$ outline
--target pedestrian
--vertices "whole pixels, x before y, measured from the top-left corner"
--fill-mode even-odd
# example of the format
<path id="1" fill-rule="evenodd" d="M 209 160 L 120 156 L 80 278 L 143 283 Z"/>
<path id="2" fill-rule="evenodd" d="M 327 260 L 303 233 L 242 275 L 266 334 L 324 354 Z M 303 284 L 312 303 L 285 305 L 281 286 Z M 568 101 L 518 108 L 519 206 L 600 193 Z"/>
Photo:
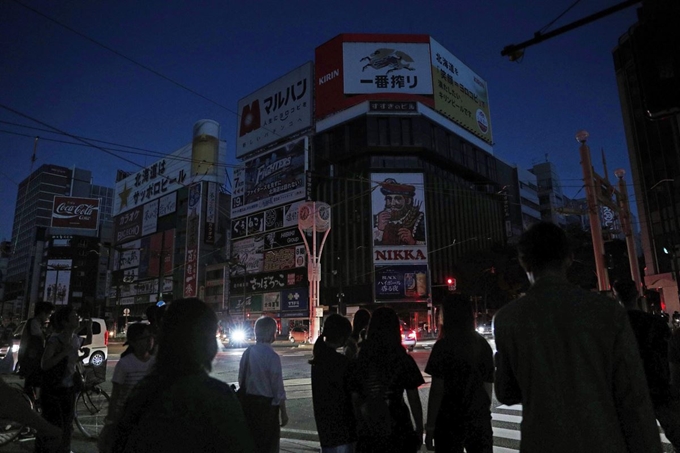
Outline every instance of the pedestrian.
<path id="1" fill-rule="evenodd" d="M 395 311 L 388 307 L 380 307 L 373 312 L 368 326 L 366 339 L 363 343 L 352 372 L 349 387 L 352 394 L 353 405 L 357 420 L 358 441 L 356 449 L 357 453 L 376 453 L 380 452 L 401 453 L 413 453 L 422 446 L 423 423 L 422 408 L 417 388 L 425 382 L 415 361 L 406 351 L 401 342 L 400 321 Z M 404 400 L 404 391 L 408 400 L 408 406 Z"/>
<path id="2" fill-rule="evenodd" d="M 277 330 L 277 323 L 272 317 L 262 316 L 255 322 L 255 330 L 256 344 L 247 348 L 240 361 L 238 380 L 239 384 L 239 394 L 247 422 L 255 443 L 255 453 L 278 453 L 280 441 L 280 428 L 288 424 L 288 416 L 285 403 L 286 393 L 283 384 L 282 370 L 280 357 L 270 345 L 274 342 Z"/>
<path id="3" fill-rule="evenodd" d="M 34 316 L 28 320 L 22 332 L 18 354 L 18 363 L 20 376 L 24 377 L 24 389 L 25 393 L 32 397 L 34 402 L 39 399 L 39 389 L 42 377 L 41 362 L 45 347 L 46 337 L 46 324 L 50 317 L 54 311 L 54 306 L 51 302 L 40 301 L 35 304 Z"/>
<path id="4" fill-rule="evenodd" d="M 635 339 L 625 311 L 615 300 L 579 288 L 568 281 L 566 276 L 572 257 L 569 241 L 563 230 L 552 223 L 542 222 L 534 225 L 522 235 L 518 243 L 519 260 L 526 273 L 531 286 L 526 295 L 500 309 L 494 317 L 494 332 L 497 350 L 496 359 L 495 394 L 499 402 L 507 405 L 522 404 L 521 452 L 526 453 L 540 452 L 563 453 L 613 452 L 646 453 L 661 452 L 661 443 Z"/>
<path id="5" fill-rule="evenodd" d="M 671 332 L 668 326 L 661 317 L 646 313 L 641 310 L 638 304 L 639 295 L 636 283 L 630 279 L 619 279 L 613 285 L 614 293 L 628 313 L 628 317 L 637 342 L 655 415 L 666 436 L 673 446 L 675 450 L 680 452 L 680 400 L 671 394 L 669 356 L 669 343 Z"/>
<path id="6" fill-rule="evenodd" d="M 75 397 L 81 383 L 77 366 L 80 361 L 79 348 L 92 343 L 92 320 L 85 321 L 86 331 L 86 338 L 82 339 L 76 334 L 80 328 L 80 317 L 73 306 L 68 305 L 59 308 L 52 316 L 50 323 L 54 329 L 54 333 L 48 338 L 41 361 L 42 375 L 40 398 L 43 418 L 50 423 L 59 427 L 62 431 L 62 438 L 57 446 L 38 433 L 35 444 L 35 452 L 70 453 L 70 449 L 75 409 Z"/>
<path id="7" fill-rule="evenodd" d="M 119 360 L 115 367 L 112 379 L 112 393 L 105 425 L 98 439 L 98 446 L 101 453 L 109 452 L 112 447 L 114 432 L 114 426 L 122 413 L 126 401 L 133 388 L 150 372 L 155 361 L 151 353 L 154 346 L 154 338 L 151 333 L 149 325 L 144 323 L 135 323 L 128 326 L 126 343 L 128 347 L 121 355 Z"/>
<path id="8" fill-rule="evenodd" d="M 230 452 L 253 452 L 253 446 L 241 408 L 235 395 L 227 384 L 208 375 L 217 351 L 215 340 L 217 318 L 213 310 L 204 302 L 195 298 L 174 300 L 165 313 L 158 341 L 158 352 L 151 373 L 135 386 L 126 401 L 124 409 L 115 427 L 113 451 L 129 453 L 155 452 L 176 453 L 193 451 L 200 452 L 224 452 L 226 447 Z"/>
<path id="9" fill-rule="evenodd" d="M 351 332 L 352 326 L 348 319 L 338 314 L 331 314 L 325 320 L 322 333 L 314 344 L 313 357 L 309 362 L 311 366 L 311 380 L 314 415 L 322 453 L 353 453 L 356 441 L 356 424 L 348 384 L 351 360 L 336 350 L 344 346 Z"/>
<path id="10" fill-rule="evenodd" d="M 366 329 L 369 323 L 371 315 L 367 309 L 361 308 L 354 315 L 352 332 L 344 348 L 344 354 L 351 359 L 356 358 L 360 349 L 362 343 L 366 336 Z"/>
<path id="11" fill-rule="evenodd" d="M 493 352 L 487 340 L 475 331 L 474 307 L 468 298 L 455 294 L 447 297 L 441 307 L 439 337 L 433 347 L 425 369 L 432 377 L 429 395 L 426 431 L 426 444 L 429 450 L 433 449 L 437 452 L 447 452 L 462 453 L 464 449 L 469 453 L 491 453 L 493 449 L 493 438 L 491 420 L 491 398 L 494 373 Z"/>

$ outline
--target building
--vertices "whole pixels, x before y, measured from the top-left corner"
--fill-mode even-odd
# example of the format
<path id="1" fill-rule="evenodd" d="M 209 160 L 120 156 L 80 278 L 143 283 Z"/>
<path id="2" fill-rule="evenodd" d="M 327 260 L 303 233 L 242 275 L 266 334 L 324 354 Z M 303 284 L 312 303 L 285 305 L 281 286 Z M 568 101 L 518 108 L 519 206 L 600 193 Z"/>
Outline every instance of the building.
<path id="1" fill-rule="evenodd" d="M 229 197 L 223 191 L 226 145 L 219 141 L 219 124 L 211 120 L 201 120 L 194 124 L 192 142 L 146 167 L 130 173 L 120 172 L 116 183 L 113 216 L 114 221 L 112 241 L 104 244 L 102 254 L 110 259 L 109 286 L 106 316 L 115 322 L 119 330 L 127 321 L 141 319 L 150 305 L 191 297 L 206 299 L 214 310 L 220 312 L 224 306 L 223 297 L 215 298 L 210 287 L 206 288 L 206 269 L 213 270 L 215 264 L 227 262 L 228 210 Z M 208 281 L 220 280 L 208 273 Z"/>
<path id="2" fill-rule="evenodd" d="M 620 37 L 618 45 L 613 51 L 614 63 L 619 90 L 638 213 L 642 247 L 645 262 L 644 283 L 647 289 L 659 292 L 668 312 L 679 310 L 678 289 L 680 246 L 680 143 L 680 44 L 680 3 L 671 1 L 646 2 L 639 11 L 639 21 Z"/>
<path id="3" fill-rule="evenodd" d="M 241 100 L 237 152 L 244 165 L 236 174 L 232 210 L 232 253 L 239 265 L 231 269 L 235 276 L 247 274 L 245 290 L 234 277 L 230 287 L 230 312 L 253 318 L 266 313 L 280 319 L 283 333 L 321 313 L 309 306 L 308 275 L 321 280 L 320 305 L 324 310 L 350 314 L 361 306 L 370 308 L 389 303 L 411 327 L 432 323 L 432 303 L 447 294 L 447 278 L 457 276 L 456 263 L 468 254 L 502 244 L 521 231 L 520 189 L 515 170 L 494 156 L 488 89 L 485 81 L 428 35 L 342 34 L 316 48 L 315 59 Z M 331 208 L 331 230 L 323 247 L 320 270 L 311 271 L 304 243 L 314 239 L 298 231 L 298 208 L 307 200 L 327 203 Z"/>
<path id="4" fill-rule="evenodd" d="M 517 167 L 518 182 L 520 195 L 520 202 L 522 219 L 521 224 L 524 231 L 532 225 L 541 221 L 540 202 L 538 192 L 538 184 L 536 175 L 528 170 Z"/>
<path id="5" fill-rule="evenodd" d="M 562 227 L 566 227 L 566 221 L 565 217 L 560 211 L 565 205 L 565 197 L 562 190 L 562 186 L 557 169 L 551 161 L 535 164 L 529 171 L 535 175 L 538 187 L 539 205 L 542 220 L 548 222 L 554 223 Z"/>
<path id="6" fill-rule="evenodd" d="M 53 234 L 68 242 L 60 247 L 71 248 L 70 239 L 78 236 L 98 238 L 100 231 L 110 225 L 113 200 L 113 189 L 93 184 L 90 170 L 45 164 L 33 172 L 19 184 L 17 196 L 11 243 L 11 250 L 5 282 L 4 309 L 10 310 L 17 316 L 27 317 L 31 312 L 33 303 L 45 296 L 43 290 L 51 256 L 46 244 L 51 244 Z M 97 296 L 76 290 L 76 299 L 83 303 L 87 297 L 93 303 Z M 88 276 L 97 281 L 96 274 Z M 62 300 L 70 300 L 68 295 Z M 98 269 L 95 260 L 94 269 Z"/>

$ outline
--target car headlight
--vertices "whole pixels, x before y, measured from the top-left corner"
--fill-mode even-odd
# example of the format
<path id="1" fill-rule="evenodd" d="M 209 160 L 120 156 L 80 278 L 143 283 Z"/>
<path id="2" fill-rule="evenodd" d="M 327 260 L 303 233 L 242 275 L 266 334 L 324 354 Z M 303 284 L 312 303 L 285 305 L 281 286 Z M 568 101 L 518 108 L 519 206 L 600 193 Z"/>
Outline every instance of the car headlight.
<path id="1" fill-rule="evenodd" d="M 238 342 L 245 341 L 246 337 L 245 331 L 238 329 L 240 330 L 235 330 L 231 335 L 231 339 Z"/>
<path id="2" fill-rule="evenodd" d="M 13 344 L 11 348 L 11 352 L 18 352 L 18 351 L 20 347 L 20 345 L 18 344 Z"/>
<path id="3" fill-rule="evenodd" d="M 479 326 L 477 329 L 478 332 L 480 333 L 484 333 L 486 330 L 484 326 Z"/>

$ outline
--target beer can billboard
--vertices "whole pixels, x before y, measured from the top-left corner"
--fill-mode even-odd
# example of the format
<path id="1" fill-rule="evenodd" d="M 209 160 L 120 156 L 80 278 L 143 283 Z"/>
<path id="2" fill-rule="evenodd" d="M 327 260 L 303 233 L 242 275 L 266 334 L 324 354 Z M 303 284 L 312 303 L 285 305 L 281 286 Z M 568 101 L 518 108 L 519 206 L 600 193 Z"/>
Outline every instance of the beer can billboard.
<path id="1" fill-rule="evenodd" d="M 54 196 L 53 207 L 51 222 L 51 226 L 57 228 L 92 229 L 97 229 L 98 224 L 99 206 L 99 199 L 95 198 L 65 197 L 67 196 Z"/>

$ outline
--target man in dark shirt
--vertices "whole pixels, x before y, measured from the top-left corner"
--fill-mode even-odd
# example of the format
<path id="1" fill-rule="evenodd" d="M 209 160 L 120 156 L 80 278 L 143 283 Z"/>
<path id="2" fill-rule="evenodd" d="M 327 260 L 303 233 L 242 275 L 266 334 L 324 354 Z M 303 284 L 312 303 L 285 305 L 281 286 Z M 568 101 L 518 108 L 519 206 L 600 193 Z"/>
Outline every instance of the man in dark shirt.
<path id="1" fill-rule="evenodd" d="M 671 336 L 671 332 L 663 317 L 643 312 L 638 305 L 638 290 L 635 282 L 630 279 L 618 279 L 613 286 L 614 292 L 621 304 L 626 308 L 631 326 L 635 335 L 642 360 L 653 406 L 656 417 L 676 452 L 680 452 L 680 400 L 671 396 L 669 362 L 669 340 Z"/>
<path id="2" fill-rule="evenodd" d="M 606 453 L 660 453 L 662 449 L 642 365 L 634 336 L 625 310 L 615 301 L 580 288 L 567 281 L 567 270 L 573 258 L 568 238 L 562 229 L 552 223 L 542 222 L 534 225 L 521 236 L 518 245 L 519 260 L 532 286 L 523 297 L 504 306 L 494 317 L 494 332 L 497 349 L 496 362 L 495 391 L 498 401 L 506 405 L 522 403 L 523 413 L 520 450 L 524 453 Z"/>

